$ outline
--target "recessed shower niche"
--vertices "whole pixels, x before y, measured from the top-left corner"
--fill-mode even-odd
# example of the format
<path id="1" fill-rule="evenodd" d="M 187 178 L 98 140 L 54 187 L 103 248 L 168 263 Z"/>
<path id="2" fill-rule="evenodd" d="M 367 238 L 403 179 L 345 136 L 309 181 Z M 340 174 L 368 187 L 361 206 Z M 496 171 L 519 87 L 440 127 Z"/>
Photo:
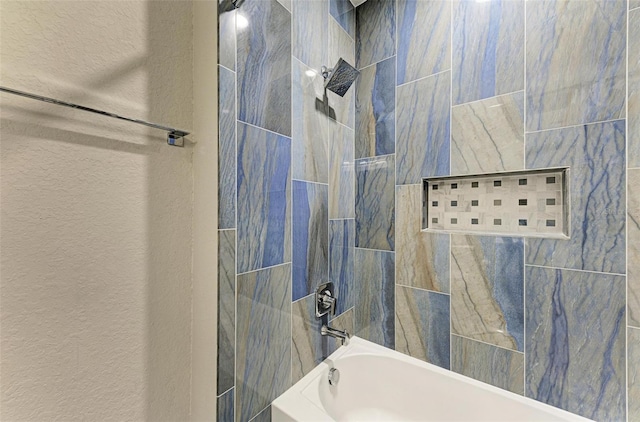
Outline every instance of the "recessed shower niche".
<path id="1" fill-rule="evenodd" d="M 570 235 L 568 184 L 568 167 L 547 169 L 485 174 L 427 178 L 423 179 L 423 210 L 422 229 L 426 231 L 465 232 L 506 235 L 568 239 Z"/>

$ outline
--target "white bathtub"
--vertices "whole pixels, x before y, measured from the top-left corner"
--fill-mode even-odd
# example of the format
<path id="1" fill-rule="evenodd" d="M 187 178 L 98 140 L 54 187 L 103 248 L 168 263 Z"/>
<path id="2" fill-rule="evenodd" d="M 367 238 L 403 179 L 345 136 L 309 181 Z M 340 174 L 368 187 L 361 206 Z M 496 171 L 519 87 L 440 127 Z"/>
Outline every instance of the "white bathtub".
<path id="1" fill-rule="evenodd" d="M 354 336 L 348 346 L 340 348 L 271 404 L 273 422 L 308 421 L 564 421 L 587 421 L 587 419 L 446 370 L 364 340 Z M 340 371 L 340 379 L 337 385 L 331 387 L 328 382 L 328 370 L 333 367 Z"/>

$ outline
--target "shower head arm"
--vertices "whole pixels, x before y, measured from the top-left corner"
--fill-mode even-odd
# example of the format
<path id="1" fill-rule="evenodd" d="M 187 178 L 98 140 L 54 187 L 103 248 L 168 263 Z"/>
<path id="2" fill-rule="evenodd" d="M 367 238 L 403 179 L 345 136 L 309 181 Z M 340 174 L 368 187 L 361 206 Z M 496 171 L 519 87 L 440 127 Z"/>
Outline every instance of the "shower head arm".
<path id="1" fill-rule="evenodd" d="M 327 67 L 323 65 L 321 68 L 321 73 L 323 77 L 325 80 L 329 78 L 334 69 L 335 68 L 327 68 Z"/>

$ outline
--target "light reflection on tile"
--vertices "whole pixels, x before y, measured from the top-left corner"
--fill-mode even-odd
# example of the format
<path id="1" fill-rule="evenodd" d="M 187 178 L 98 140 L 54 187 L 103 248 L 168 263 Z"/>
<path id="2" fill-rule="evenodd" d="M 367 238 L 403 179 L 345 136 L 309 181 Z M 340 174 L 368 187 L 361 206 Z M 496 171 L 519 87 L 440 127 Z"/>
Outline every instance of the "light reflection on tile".
<path id="1" fill-rule="evenodd" d="M 450 155 L 450 79 L 449 72 L 444 72 L 397 88 L 398 103 L 397 116 L 397 143 L 396 147 L 398 184 L 411 184 L 420 183 L 423 177 L 449 175 Z"/>
<path id="2" fill-rule="evenodd" d="M 451 68 L 451 37 L 450 32 L 451 10 L 450 2 L 438 0 L 397 0 L 398 18 L 397 84 L 402 84 L 446 70 Z"/>
<path id="3" fill-rule="evenodd" d="M 395 64 L 395 57 L 365 68 L 362 70 L 359 77 L 356 81 L 356 100 L 355 153 L 357 158 L 391 154 L 395 152 Z"/>
<path id="4" fill-rule="evenodd" d="M 219 422 L 234 422 L 234 389 L 230 389 L 224 394 L 218 397 L 216 405 L 217 409 L 217 416 L 216 420 Z"/>
<path id="5" fill-rule="evenodd" d="M 292 2 L 292 52 L 293 56 L 312 69 L 319 70 L 323 65 L 327 65 L 328 31 L 328 6 L 326 2 L 322 0 L 307 0 L 301 1 L 297 0 Z"/>
<path id="6" fill-rule="evenodd" d="M 219 119 L 218 160 L 219 164 L 218 173 L 218 227 L 221 229 L 234 228 L 236 224 L 236 122 L 236 84 L 235 73 L 219 66 L 219 90 L 218 111 Z"/>
<path id="7" fill-rule="evenodd" d="M 526 143 L 526 164 L 528 169 L 570 166 L 571 240 L 538 239 L 527 239 L 527 253 L 526 260 L 528 264 L 614 273 L 625 274 L 625 121 L 620 121 L 595 124 L 527 134 Z"/>
<path id="8" fill-rule="evenodd" d="M 524 95 L 521 91 L 515 93 L 491 98 L 454 107 L 452 111 L 451 140 L 451 174 L 467 174 L 488 173 L 502 171 L 519 170 L 524 168 Z"/>
<path id="9" fill-rule="evenodd" d="M 333 282 L 337 299 L 336 309 L 336 313 L 339 314 L 354 306 L 356 290 L 354 283 L 354 263 L 355 241 L 355 223 L 353 219 L 348 219 L 344 220 L 329 220 L 329 240 L 330 244 L 329 249 L 330 256 L 329 269 L 329 280 Z"/>
<path id="10" fill-rule="evenodd" d="M 217 361 L 217 393 L 221 394 L 234 386 L 235 350 L 235 263 L 236 256 L 235 251 L 235 230 L 225 230 L 219 231 L 218 246 L 218 337 L 217 344 L 218 348 Z"/>
<path id="11" fill-rule="evenodd" d="M 454 5 L 453 27 L 452 100 L 455 105 L 524 89 L 524 0 L 496 0 L 488 2 L 481 2 L 465 0 L 455 0 Z"/>
<path id="12" fill-rule="evenodd" d="M 279 266 L 239 275 L 237 279 L 237 343 L 236 378 L 236 419 L 242 421 L 248 420 L 255 416 L 291 385 L 291 264 L 284 264 Z"/>
<path id="13" fill-rule="evenodd" d="M 397 253 L 396 284 L 449 293 L 449 250 L 450 238 L 449 234 L 439 234 L 422 232 L 421 228 L 422 218 L 422 185 L 405 185 L 396 187 L 397 208 L 396 219 L 396 247 Z"/>
<path id="14" fill-rule="evenodd" d="M 315 292 L 316 287 L 328 280 L 328 210 L 327 185 L 304 182 L 293 180 L 293 250 L 292 254 L 293 276 L 293 301 Z"/>
<path id="15" fill-rule="evenodd" d="M 357 289 L 355 311 L 355 331 L 356 335 L 365 339 L 393 349 L 395 344 L 394 323 L 394 252 L 368 250 L 355 248 L 355 285 Z"/>
<path id="16" fill-rule="evenodd" d="M 395 240 L 394 216 L 395 210 L 395 182 L 394 178 L 395 168 L 395 162 L 393 154 L 388 156 L 356 160 L 356 200 L 355 207 L 356 247 L 384 250 L 394 250 Z"/>
<path id="17" fill-rule="evenodd" d="M 466 337 L 509 349 L 523 351 L 524 347 L 524 298 L 523 294 L 524 284 L 524 244 L 522 238 L 517 238 L 465 235 L 451 235 L 451 285 L 452 307 L 452 332 Z"/>
<path id="18" fill-rule="evenodd" d="M 449 370 L 450 362 L 450 300 L 449 295 L 435 293 L 396 285 L 395 343 L 396 350 L 444 368 Z"/>
<path id="19" fill-rule="evenodd" d="M 629 408 L 628 420 L 631 422 L 640 420 L 640 329 L 628 328 L 628 376 L 628 386 Z"/>
<path id="20" fill-rule="evenodd" d="M 288 136 L 291 134 L 291 15 L 277 0 L 254 0 L 245 2 L 239 12 L 250 24 L 238 32 L 237 36 L 238 120 Z"/>
<path id="21" fill-rule="evenodd" d="M 526 396 L 595 420 L 626 420 L 625 370 L 625 277 L 621 276 L 526 266 L 526 291 L 527 303 L 526 326 Z"/>
<path id="22" fill-rule="evenodd" d="M 218 44 L 219 48 L 218 53 L 218 63 L 230 70 L 235 71 L 236 65 L 236 11 L 232 10 L 218 15 L 219 22 L 218 27 L 219 39 Z"/>
<path id="23" fill-rule="evenodd" d="M 342 218 L 353 218 L 355 214 L 354 206 L 355 200 L 354 135 L 353 131 L 341 125 L 331 122 L 329 123 L 329 157 L 330 161 L 329 166 L 329 218 L 333 219 Z"/>
<path id="24" fill-rule="evenodd" d="M 471 340 L 452 334 L 451 344 L 452 352 L 452 370 L 461 374 L 520 395 L 524 395 L 524 354 Z"/>
<path id="25" fill-rule="evenodd" d="M 290 171 L 291 147 L 289 139 L 257 128 L 240 123 L 238 127 L 238 178 L 237 182 L 238 196 L 237 261 L 238 273 L 241 273 L 290 261 L 291 257 L 291 201 L 290 192 L 291 182 Z"/>
<path id="26" fill-rule="evenodd" d="M 531 131 L 614 119 L 623 118 L 625 101 L 626 6 L 624 1 L 547 1 L 527 2 L 527 46 L 526 69 L 527 87 L 527 130 Z"/>
<path id="27" fill-rule="evenodd" d="M 628 268 L 628 313 L 629 311 L 628 321 L 629 325 L 640 327 L 640 169 L 628 171 L 628 195 L 629 195 L 627 208 L 628 240 L 627 262 Z"/>
<path id="28" fill-rule="evenodd" d="M 628 167 L 640 167 L 640 10 L 633 10 L 629 15 L 628 56 L 628 132 L 629 139 L 628 142 L 629 151 L 628 156 Z M 638 6 L 640 6 L 640 0 L 638 0 Z"/>
<path id="29" fill-rule="evenodd" d="M 294 179 L 304 180 L 324 183 L 328 183 L 328 149 L 327 142 L 328 120 L 322 110 L 316 108 L 317 99 L 323 100 L 324 81 L 320 73 L 309 68 L 294 58 L 293 63 L 292 128 L 292 175 Z"/>
<path id="30" fill-rule="evenodd" d="M 356 48 L 357 68 L 360 69 L 371 64 L 375 63 L 395 55 L 396 33 L 395 0 L 369 0 L 356 8 Z"/>

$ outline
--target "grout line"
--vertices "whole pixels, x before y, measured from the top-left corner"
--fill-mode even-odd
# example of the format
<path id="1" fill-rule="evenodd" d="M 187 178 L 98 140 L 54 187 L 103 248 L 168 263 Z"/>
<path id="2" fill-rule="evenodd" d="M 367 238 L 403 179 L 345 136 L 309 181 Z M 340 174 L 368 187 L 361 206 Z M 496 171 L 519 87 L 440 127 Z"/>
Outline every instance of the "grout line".
<path id="1" fill-rule="evenodd" d="M 453 162 L 452 157 L 452 133 L 453 101 L 453 55 L 454 11 L 453 0 L 450 3 L 450 25 L 449 32 L 450 67 L 451 70 L 449 84 L 450 82 L 449 115 L 449 175 L 451 175 Z M 452 235 L 450 232 L 448 235 L 449 240 L 448 245 L 448 261 L 449 266 L 448 270 L 448 283 L 450 295 L 449 302 L 449 328 L 450 332 L 449 337 L 449 370 L 451 370 L 453 360 L 452 335 L 453 331 L 452 322 L 452 241 Z M 421 200 L 425 200 L 422 196 Z"/>
<path id="2" fill-rule="evenodd" d="M 216 230 L 221 231 L 229 231 L 236 230 L 236 228 L 227 228 L 221 229 L 219 228 Z"/>
<path id="3" fill-rule="evenodd" d="M 489 100 L 494 99 L 501 97 L 508 96 L 518 93 L 522 92 L 524 95 L 525 89 L 520 89 L 522 90 L 518 90 L 509 92 L 480 99 L 462 103 L 452 105 L 452 108 L 463 106 L 467 106 L 473 104 Z"/>
<path id="4" fill-rule="evenodd" d="M 289 366 L 288 370 L 289 374 L 288 388 L 294 384 L 293 379 L 293 320 L 293 267 L 290 272 L 289 280 L 288 280 L 290 292 L 289 303 L 289 323 L 290 327 L 289 336 Z M 291 261 L 293 258 L 293 199 L 293 191 L 292 170 L 291 166 L 293 162 L 293 137 L 290 146 L 290 170 L 288 176 L 291 187 L 288 199 L 289 203 L 291 216 L 289 225 L 290 235 L 290 253 Z M 293 55 L 293 50 L 291 50 L 290 84 L 291 84 L 290 97 L 291 114 L 290 115 L 291 121 L 293 124 L 293 105 L 294 91 L 293 87 L 294 67 L 295 60 L 299 60 Z M 291 40 L 293 32 L 294 1 L 292 1 L 291 8 L 290 33 L 290 40 Z M 292 134 L 293 136 L 293 127 L 291 127 Z"/>
<path id="5" fill-rule="evenodd" d="M 449 293 L 432 290 L 427 289 L 419 287 L 406 285 L 402 284 L 396 283 L 396 286 L 399 287 L 412 289 L 425 292 L 443 295 L 446 296 L 451 296 L 451 294 Z"/>
<path id="6" fill-rule="evenodd" d="M 266 410 L 270 407 L 272 402 L 271 401 L 268 405 L 257 413 L 251 418 L 250 418 L 248 422 L 250 422 L 254 420 Z"/>
<path id="7" fill-rule="evenodd" d="M 480 340 L 472 338 L 462 335 L 456 333 L 452 333 L 452 336 L 454 336 L 462 338 L 471 341 L 477 342 L 486 345 L 494 347 L 507 351 L 520 354 L 525 355 L 525 353 L 517 350 L 510 349 L 506 347 L 493 344 Z"/>
<path id="8" fill-rule="evenodd" d="M 451 71 L 451 69 L 446 69 L 423 77 L 407 82 L 397 85 L 396 84 L 396 88 L 402 87 L 415 83 L 434 77 L 438 76 Z"/>
<path id="9" fill-rule="evenodd" d="M 617 273 L 603 272 L 587 270 L 559 267 L 554 267 L 541 265 L 531 264 L 526 264 L 525 262 L 525 266 L 549 269 L 555 270 L 572 271 L 588 273 L 603 275 L 609 275 L 614 276 L 625 277 L 626 274 Z"/>
<path id="10" fill-rule="evenodd" d="M 380 63 L 390 59 L 396 57 L 396 53 L 392 55 L 387 57 L 376 62 L 372 63 L 368 65 L 357 69 L 358 70 L 361 72 L 366 69 L 373 66 L 380 64 Z"/>
<path id="11" fill-rule="evenodd" d="M 281 266 L 288 265 L 292 264 L 291 260 L 286 262 L 266 267 L 256 269 L 236 274 L 237 276 L 250 274 L 253 273 L 265 270 L 268 270 L 276 268 Z"/>
<path id="12" fill-rule="evenodd" d="M 395 156 L 395 153 L 389 153 L 391 154 L 378 155 L 366 157 L 358 158 L 354 159 L 354 162 L 356 162 L 364 160 L 371 160 L 375 159 L 384 158 L 392 156 Z"/>
<path id="13" fill-rule="evenodd" d="M 299 182 L 313 184 L 325 186 L 328 186 L 328 183 L 312 181 L 308 180 L 293 178 L 292 177 L 292 182 Z"/>
<path id="14" fill-rule="evenodd" d="M 396 233 L 398 210 L 398 191 L 397 187 L 398 175 L 398 165 L 399 161 L 397 156 L 398 134 L 398 71 L 399 43 L 398 28 L 399 2 L 395 0 L 394 4 L 395 34 L 395 73 L 393 82 L 394 98 L 394 152 L 394 167 L 393 172 L 394 178 L 393 183 L 394 207 L 394 211 L 392 216 L 393 220 L 392 224 L 394 232 L 394 251 L 397 247 L 397 242 Z M 393 276 L 394 274 L 393 289 L 394 299 L 393 320 L 393 339 L 394 349 L 397 350 L 396 338 L 397 326 L 396 328 L 398 290 L 397 286 L 398 274 L 397 255 L 394 255 L 393 263 L 394 267 Z"/>
<path id="15" fill-rule="evenodd" d="M 389 250 L 384 250 L 367 248 L 359 247 L 356 246 L 355 249 L 358 250 L 358 249 L 361 250 L 371 251 L 380 252 L 395 253 L 395 251 Z"/>
<path id="16" fill-rule="evenodd" d="M 217 65 L 222 68 L 227 70 L 228 71 L 232 73 L 236 74 L 236 71 L 232 70 L 225 66 L 219 63 Z"/>
<path id="17" fill-rule="evenodd" d="M 626 274 L 629 274 L 629 226 L 628 222 L 629 202 L 629 191 L 628 187 L 629 173 L 629 125 L 628 121 L 629 115 L 628 111 L 629 105 L 629 16 L 630 12 L 629 7 L 629 0 L 627 0 L 626 9 L 627 7 L 626 15 L 627 19 L 626 26 L 626 51 L 625 64 L 626 66 L 625 79 L 625 149 L 626 155 L 625 160 L 626 166 L 624 186 L 625 198 L 625 265 Z M 626 416 L 628 422 L 629 420 L 629 386 L 628 382 L 629 378 L 629 338 L 629 329 L 625 330 L 625 382 L 624 382 L 626 398 Z M 629 276 L 625 277 L 625 310 L 627 326 L 629 321 Z"/>
<path id="18" fill-rule="evenodd" d="M 236 230 L 234 237 L 234 287 L 234 342 L 233 346 L 234 362 L 234 373 L 233 386 L 238 387 L 238 375 L 237 371 L 238 365 L 238 276 L 238 231 Z M 235 227 L 238 228 L 238 192 L 237 185 L 238 175 L 237 162 L 239 149 L 238 148 L 238 140 L 239 126 L 238 121 L 239 111 L 238 88 L 238 78 L 236 73 L 234 78 L 235 84 L 234 90 L 236 95 L 234 99 L 235 105 L 235 160 L 236 158 L 235 191 L 234 205 L 235 211 Z M 236 70 L 239 68 L 237 32 L 237 12 L 234 12 L 234 34 L 233 39 L 234 43 L 235 63 Z M 238 408 L 239 402 L 238 395 L 238 390 L 234 390 L 233 399 L 233 418 L 238 419 Z"/>
<path id="19" fill-rule="evenodd" d="M 526 94 L 528 86 L 527 81 L 527 59 L 526 55 L 527 49 L 527 2 L 523 1 L 524 15 L 524 44 L 523 48 L 524 52 L 523 56 L 524 60 L 523 79 L 523 133 L 523 164 L 522 168 L 526 170 L 527 166 L 526 159 L 527 154 L 526 143 L 527 115 L 527 98 Z M 523 356 L 523 396 L 526 396 L 527 370 L 526 337 L 527 339 L 526 319 L 527 311 L 526 290 L 527 283 L 526 268 L 527 246 L 527 237 L 523 238 L 523 261 L 522 265 L 523 277 L 522 283 L 523 315 Z"/>
<path id="20" fill-rule="evenodd" d="M 590 122 L 564 126 L 557 127 L 539 130 L 531 131 L 526 131 L 525 127 L 525 134 L 533 134 L 546 132 L 565 129 L 574 128 L 578 128 L 580 127 L 594 125 L 607 123 L 611 123 L 626 120 L 623 118 L 614 118 L 616 119 L 611 119 L 599 121 Z"/>
<path id="21" fill-rule="evenodd" d="M 640 332 L 640 327 L 633 326 L 631 325 L 627 325 L 627 328 L 631 330 L 635 330 L 639 332 Z"/>
<path id="22" fill-rule="evenodd" d="M 329 19 L 333 19 L 334 21 L 342 31 L 346 34 L 349 39 L 355 43 L 355 39 L 348 33 L 337 19 L 331 14 L 330 7 L 330 2 L 328 2 L 329 4 Z M 355 7 L 354 9 L 353 8 L 355 14 Z M 328 38 L 330 39 L 331 37 L 329 36 Z"/>
<path id="23" fill-rule="evenodd" d="M 223 396 L 235 388 L 235 386 L 232 386 L 222 393 L 216 396 L 217 399 L 221 398 Z"/>

